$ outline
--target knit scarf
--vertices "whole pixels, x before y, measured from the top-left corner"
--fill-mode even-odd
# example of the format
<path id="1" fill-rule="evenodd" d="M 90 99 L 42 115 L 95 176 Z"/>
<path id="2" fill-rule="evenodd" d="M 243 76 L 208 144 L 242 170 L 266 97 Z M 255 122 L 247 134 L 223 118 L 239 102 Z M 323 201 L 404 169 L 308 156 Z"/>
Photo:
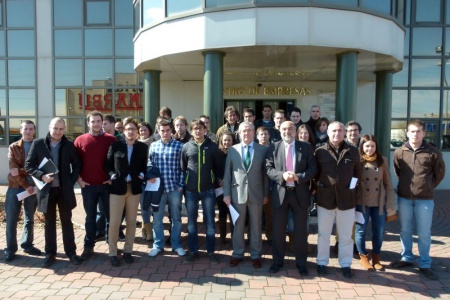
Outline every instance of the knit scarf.
<path id="1" fill-rule="evenodd" d="M 362 155 L 362 159 L 365 161 L 369 162 L 373 162 L 377 159 L 377 155 L 376 153 L 371 156 L 369 156 L 365 154 Z"/>

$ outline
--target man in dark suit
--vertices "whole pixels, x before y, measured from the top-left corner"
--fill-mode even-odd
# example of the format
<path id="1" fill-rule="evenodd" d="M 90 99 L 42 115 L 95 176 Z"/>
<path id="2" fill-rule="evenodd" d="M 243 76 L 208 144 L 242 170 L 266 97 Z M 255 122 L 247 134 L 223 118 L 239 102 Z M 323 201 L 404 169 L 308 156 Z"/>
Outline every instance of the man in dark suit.
<path id="1" fill-rule="evenodd" d="M 229 148 L 225 168 L 223 182 L 224 197 L 223 201 L 229 206 L 231 202 L 233 207 L 237 210 L 240 216 L 236 222 L 233 235 L 233 253 L 230 262 L 230 266 L 236 267 L 243 258 L 245 249 L 244 234 L 246 213 L 249 212 L 250 240 L 250 254 L 254 268 L 261 268 L 261 260 L 262 240 L 261 236 L 262 224 L 262 214 L 263 204 L 267 203 L 269 199 L 269 181 L 265 171 L 265 161 L 266 153 L 268 148 L 257 143 L 254 140 L 255 129 L 252 123 L 245 121 L 239 125 L 239 134 L 242 142 Z"/>
<path id="2" fill-rule="evenodd" d="M 266 168 L 269 178 L 275 182 L 275 186 L 272 189 L 272 196 L 271 201 L 273 209 L 273 240 L 272 247 L 273 263 L 269 270 L 270 273 L 277 273 L 283 265 L 286 241 L 286 226 L 289 209 L 292 213 L 294 222 L 294 244 L 296 264 L 300 274 L 306 276 L 308 272 L 306 265 L 308 251 L 307 244 L 307 212 L 310 201 L 309 182 L 314 176 L 317 170 L 313 152 L 311 145 L 307 143 L 295 140 L 296 129 L 294 123 L 290 121 L 286 121 L 281 124 L 280 129 L 282 140 L 270 145 L 266 158 Z"/>

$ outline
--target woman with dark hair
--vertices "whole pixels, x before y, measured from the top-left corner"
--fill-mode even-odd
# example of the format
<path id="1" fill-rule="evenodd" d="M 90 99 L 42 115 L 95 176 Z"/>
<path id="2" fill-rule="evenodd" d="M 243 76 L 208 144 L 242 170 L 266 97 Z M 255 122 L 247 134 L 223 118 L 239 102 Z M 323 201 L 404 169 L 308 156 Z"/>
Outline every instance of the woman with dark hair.
<path id="1" fill-rule="evenodd" d="M 142 194 L 140 202 L 142 221 L 142 238 L 147 241 L 153 240 L 153 231 L 152 224 L 150 221 L 151 214 L 150 210 L 144 210 L 143 208 L 144 192 Z M 139 132 L 139 141 L 145 143 L 149 148 L 154 139 L 153 134 L 154 132 L 152 126 L 147 122 L 142 122 L 138 124 Z M 145 188 L 145 186 L 142 187 Z"/>
<path id="2" fill-rule="evenodd" d="M 126 209 L 125 217 L 127 225 L 125 239 L 124 251 L 123 255 L 126 263 L 133 263 L 132 253 L 135 236 L 137 212 L 142 192 L 142 186 L 147 167 L 148 148 L 145 144 L 138 141 L 138 125 L 136 121 L 131 118 L 124 119 L 124 141 L 118 141 L 112 144 L 109 148 L 106 160 L 106 170 L 110 178 L 109 182 L 111 186 L 110 191 L 110 215 L 109 238 L 109 255 L 111 264 L 114 266 L 120 265 L 117 255 L 117 249 L 118 235 L 124 209 Z"/>
<path id="3" fill-rule="evenodd" d="M 318 148 L 328 143 L 329 138 L 327 132 L 328 126 L 330 123 L 328 119 L 326 118 L 320 118 L 317 122 L 315 128 L 315 132 L 316 148 Z"/>
<path id="4" fill-rule="evenodd" d="M 298 127 L 296 136 L 297 138 L 297 140 L 307 142 L 311 144 L 314 150 L 315 146 L 315 139 L 314 134 L 309 126 L 305 124 L 303 124 Z"/>
<path id="5" fill-rule="evenodd" d="M 215 198 L 219 211 L 219 230 L 220 240 L 222 244 L 226 244 L 227 226 L 227 216 L 230 216 L 231 221 L 231 218 L 228 207 L 223 200 L 223 194 Z M 221 169 L 223 173 L 225 167 L 225 163 L 229 147 L 230 149 L 235 143 L 235 135 L 229 131 L 224 131 L 221 136 L 219 141 L 219 149 L 223 154 L 221 159 L 222 163 L 222 167 Z M 231 226 L 231 232 L 233 232 L 233 225 L 230 221 Z M 223 178 L 223 174 L 220 174 L 221 178 Z M 220 186 L 222 186 L 222 182 L 220 182 Z"/>
<path id="6" fill-rule="evenodd" d="M 378 151 L 378 145 L 376 139 L 373 135 L 364 135 L 361 139 L 359 149 L 362 167 L 358 195 L 356 202 L 356 211 L 362 213 L 364 220 L 364 224 L 356 222 L 355 241 L 360 257 L 360 261 L 363 268 L 367 270 L 383 270 L 380 260 L 380 254 L 383 241 L 386 214 L 391 215 L 395 213 L 395 195 L 388 164 L 387 157 L 382 157 Z M 369 261 L 369 256 L 366 250 L 366 229 L 371 218 L 372 230 L 372 262 Z"/>

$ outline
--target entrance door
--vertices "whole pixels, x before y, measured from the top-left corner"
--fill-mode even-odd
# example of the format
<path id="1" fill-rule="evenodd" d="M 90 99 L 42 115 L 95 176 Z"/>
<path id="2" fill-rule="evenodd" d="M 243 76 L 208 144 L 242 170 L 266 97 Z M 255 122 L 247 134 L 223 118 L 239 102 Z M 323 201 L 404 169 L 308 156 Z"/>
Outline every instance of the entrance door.
<path id="1" fill-rule="evenodd" d="M 288 118 L 288 114 L 294 106 L 295 100 L 262 100 L 256 99 L 258 100 L 224 100 L 224 111 L 227 106 L 234 106 L 238 110 L 241 115 L 244 108 L 248 107 L 252 108 L 255 112 L 256 116 L 255 120 L 262 118 L 262 113 L 263 105 L 267 104 L 271 105 L 273 112 L 279 109 L 283 109 L 286 113 L 285 117 Z M 226 121 L 224 119 L 224 124 Z M 241 118 L 242 121 L 242 115 Z"/>

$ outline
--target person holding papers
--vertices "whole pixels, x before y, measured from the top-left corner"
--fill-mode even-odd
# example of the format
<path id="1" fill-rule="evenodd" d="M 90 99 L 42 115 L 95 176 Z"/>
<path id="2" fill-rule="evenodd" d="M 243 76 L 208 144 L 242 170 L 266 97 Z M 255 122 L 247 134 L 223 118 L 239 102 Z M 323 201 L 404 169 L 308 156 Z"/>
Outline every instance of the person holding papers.
<path id="1" fill-rule="evenodd" d="M 239 126 L 240 143 L 235 145 L 229 149 L 226 161 L 223 182 L 224 198 L 223 200 L 227 206 L 232 205 L 240 215 L 235 224 L 232 238 L 233 242 L 233 252 L 230 261 L 230 266 L 235 267 L 243 260 L 245 248 L 244 236 L 245 224 L 245 217 L 248 210 L 249 215 L 250 237 L 250 255 L 253 267 L 257 269 L 261 268 L 262 263 L 261 259 L 262 241 L 262 215 L 263 205 L 269 201 L 269 179 L 266 174 L 265 169 L 265 159 L 268 148 L 255 142 L 254 143 L 255 127 L 251 122 L 244 121 Z"/>
<path id="2" fill-rule="evenodd" d="M 384 270 L 380 262 L 380 254 L 383 241 L 384 231 L 384 226 L 386 218 L 386 214 L 391 215 L 395 214 L 395 194 L 392 182 L 387 158 L 382 156 L 378 151 L 378 147 L 376 139 L 373 135 L 364 135 L 359 142 L 359 151 L 361 158 L 361 173 L 358 196 L 356 200 L 356 211 L 362 213 L 364 223 L 356 222 L 355 241 L 359 253 L 361 266 L 367 270 Z M 368 226 L 369 217 L 371 219 L 372 237 L 372 262 L 370 263 L 368 254 L 366 248 L 366 230 Z"/>
<path id="3" fill-rule="evenodd" d="M 49 127 L 49 134 L 44 138 L 34 140 L 25 164 L 25 170 L 35 178 L 46 183 L 42 189 L 37 191 L 38 211 L 43 212 L 45 216 L 45 258 L 43 263 L 43 267 L 48 267 L 55 261 L 57 250 L 56 216 L 57 206 L 61 222 L 64 251 L 74 265 L 80 264 L 81 260 L 76 254 L 76 247 L 72 217 L 72 211 L 76 206 L 76 200 L 74 190 L 74 185 L 80 175 L 81 167 L 81 163 L 72 142 L 64 134 L 66 126 L 65 121 L 58 117 L 51 120 Z M 59 172 L 54 172 L 48 173 L 39 168 L 39 166 L 45 158 L 52 161 Z"/>
<path id="4" fill-rule="evenodd" d="M 329 124 L 327 132 L 329 137 L 328 143 L 316 149 L 315 156 L 318 168 L 318 173 L 315 179 L 316 183 L 317 189 L 318 237 L 317 270 L 320 275 L 326 275 L 330 252 L 330 237 L 335 219 L 339 237 L 338 261 L 342 269 L 344 277 L 348 278 L 352 277 L 351 267 L 353 256 L 353 249 L 352 230 L 355 219 L 356 183 L 357 179 L 360 178 L 361 169 L 360 156 L 357 149 L 344 142 L 345 130 L 344 124 L 336 121 Z"/>
<path id="5" fill-rule="evenodd" d="M 9 262 L 13 260 L 18 249 L 17 238 L 17 226 L 23 202 L 23 209 L 24 223 L 21 241 L 21 247 L 25 253 L 32 255 L 40 255 L 42 251 L 33 246 L 34 232 L 34 215 L 36 210 L 37 202 L 36 196 L 34 195 L 35 191 L 34 183 L 24 168 L 25 160 L 31 147 L 34 138 L 35 130 L 35 123 L 29 120 L 25 120 L 21 124 L 20 132 L 23 136 L 19 141 L 12 143 L 9 147 L 8 157 L 10 173 L 8 175 L 8 189 L 6 195 L 5 209 L 6 211 L 6 240 L 7 246 L 5 250 L 5 261 Z M 18 201 L 18 194 L 26 192 L 28 196 L 22 201 Z"/>
<path id="6" fill-rule="evenodd" d="M 292 234 L 294 242 L 294 246 L 296 265 L 300 275 L 305 276 L 309 274 L 306 265 L 308 251 L 307 236 L 307 229 L 308 209 L 310 205 L 310 181 L 316 173 L 317 169 L 314 158 L 312 146 L 308 143 L 296 140 L 296 129 L 295 124 L 291 121 L 285 121 L 280 126 L 280 131 L 282 140 L 270 145 L 267 153 L 266 164 L 266 168 L 268 176 L 274 183 L 272 188 L 271 199 L 273 211 L 273 240 L 272 245 L 273 263 L 269 270 L 270 273 L 277 273 L 283 265 L 286 243 L 286 229 L 289 211 L 292 215 L 294 226 Z"/>

